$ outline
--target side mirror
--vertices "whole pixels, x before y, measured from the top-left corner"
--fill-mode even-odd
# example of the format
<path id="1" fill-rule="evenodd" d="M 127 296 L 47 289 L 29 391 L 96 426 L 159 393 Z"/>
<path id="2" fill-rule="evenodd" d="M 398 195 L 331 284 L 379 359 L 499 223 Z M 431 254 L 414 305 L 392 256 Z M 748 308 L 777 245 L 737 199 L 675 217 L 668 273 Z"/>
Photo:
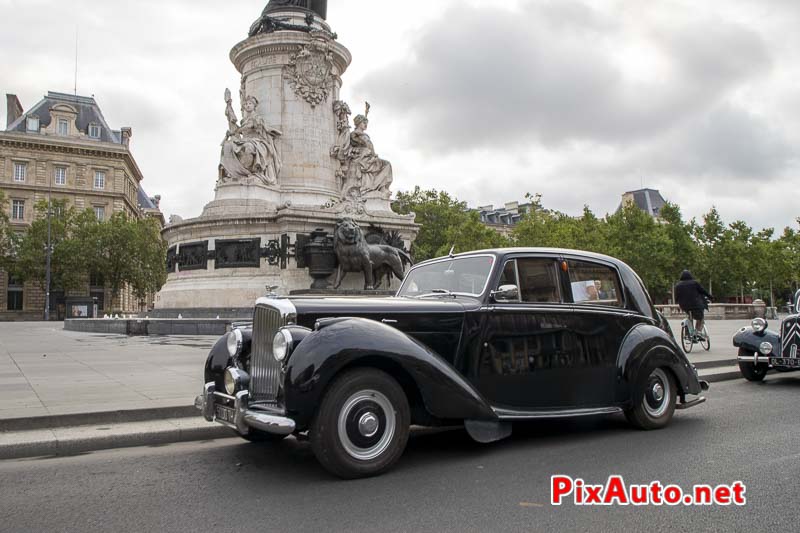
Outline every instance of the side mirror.
<path id="1" fill-rule="evenodd" d="M 498 302 L 515 301 L 519 301 L 519 288 L 515 285 L 501 285 L 497 290 L 491 291 L 491 295 L 494 300 Z"/>
<path id="2" fill-rule="evenodd" d="M 795 293 L 794 304 L 794 313 L 796 314 L 800 314 L 800 289 Z"/>

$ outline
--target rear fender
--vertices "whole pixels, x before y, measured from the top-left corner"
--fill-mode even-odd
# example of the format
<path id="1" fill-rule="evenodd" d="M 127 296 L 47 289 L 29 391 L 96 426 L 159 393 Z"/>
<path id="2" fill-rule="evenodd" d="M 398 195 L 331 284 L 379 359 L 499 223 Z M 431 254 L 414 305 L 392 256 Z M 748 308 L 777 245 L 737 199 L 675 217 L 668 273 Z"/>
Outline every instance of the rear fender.
<path id="1" fill-rule="evenodd" d="M 296 419 L 299 427 L 307 426 L 316 411 L 329 384 L 342 371 L 355 366 L 376 366 L 392 374 L 392 369 L 401 369 L 405 375 L 393 376 L 400 381 L 409 376 L 418 390 L 427 412 L 439 419 L 452 419 L 496 420 L 496 416 L 486 400 L 467 380 L 439 355 L 423 344 L 394 328 L 375 321 L 361 318 L 351 318 L 330 323 L 309 334 L 295 349 L 288 361 L 284 386 L 286 407 Z"/>
<path id="2" fill-rule="evenodd" d="M 652 365 L 669 368 L 677 379 L 679 390 L 682 397 L 688 394 L 698 395 L 702 390 L 696 371 L 672 336 L 660 328 L 647 324 L 640 324 L 632 329 L 625 337 L 617 359 L 617 374 L 618 380 L 617 399 L 619 403 L 628 404 L 637 392 L 635 388 L 640 379 L 640 374 Z"/>

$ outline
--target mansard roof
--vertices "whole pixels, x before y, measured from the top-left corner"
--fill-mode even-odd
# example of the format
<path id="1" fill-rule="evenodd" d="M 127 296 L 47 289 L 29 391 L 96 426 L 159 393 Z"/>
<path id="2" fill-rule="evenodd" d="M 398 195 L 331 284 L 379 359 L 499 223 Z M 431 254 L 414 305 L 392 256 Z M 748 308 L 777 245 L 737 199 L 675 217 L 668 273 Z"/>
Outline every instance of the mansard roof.
<path id="1" fill-rule="evenodd" d="M 120 132 L 111 129 L 107 123 L 94 97 L 87 97 L 49 91 L 46 96 L 22 115 L 8 127 L 6 131 L 26 133 L 26 118 L 32 116 L 38 117 L 41 127 L 46 127 L 50 124 L 51 118 L 50 109 L 57 106 L 67 106 L 77 112 L 76 124 L 79 130 L 86 135 L 86 140 L 91 141 L 122 144 L 122 136 Z M 100 138 L 96 139 L 88 137 L 89 124 L 96 124 L 100 129 Z"/>

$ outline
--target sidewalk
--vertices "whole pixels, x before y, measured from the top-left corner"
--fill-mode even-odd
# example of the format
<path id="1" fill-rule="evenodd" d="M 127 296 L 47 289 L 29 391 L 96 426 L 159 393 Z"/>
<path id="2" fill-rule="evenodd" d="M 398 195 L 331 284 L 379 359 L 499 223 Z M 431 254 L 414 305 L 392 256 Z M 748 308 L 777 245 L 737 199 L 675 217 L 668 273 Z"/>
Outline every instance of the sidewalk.
<path id="1" fill-rule="evenodd" d="M 132 337 L 64 331 L 61 323 L 0 323 L 0 458 L 73 453 L 111 447 L 130 446 L 230 436 L 232 431 L 219 425 L 207 423 L 192 405 L 202 386 L 204 361 L 217 336 Z M 731 340 L 734 333 L 750 321 L 708 321 L 712 349 L 707 353 L 697 344 L 688 359 L 698 367 L 701 378 L 712 382 L 740 377 Z M 680 320 L 671 322 L 674 334 L 680 334 Z"/>

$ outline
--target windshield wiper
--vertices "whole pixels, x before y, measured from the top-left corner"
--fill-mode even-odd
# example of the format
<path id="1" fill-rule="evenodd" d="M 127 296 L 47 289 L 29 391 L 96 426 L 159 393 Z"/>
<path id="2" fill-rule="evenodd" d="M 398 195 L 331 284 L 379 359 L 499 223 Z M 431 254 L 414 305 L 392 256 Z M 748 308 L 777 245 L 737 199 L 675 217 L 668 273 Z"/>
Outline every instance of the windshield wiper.
<path id="1" fill-rule="evenodd" d="M 432 289 L 430 293 L 428 293 L 417 296 L 417 298 L 423 298 L 442 295 L 455 297 L 455 294 L 448 290 L 444 289 Z"/>

